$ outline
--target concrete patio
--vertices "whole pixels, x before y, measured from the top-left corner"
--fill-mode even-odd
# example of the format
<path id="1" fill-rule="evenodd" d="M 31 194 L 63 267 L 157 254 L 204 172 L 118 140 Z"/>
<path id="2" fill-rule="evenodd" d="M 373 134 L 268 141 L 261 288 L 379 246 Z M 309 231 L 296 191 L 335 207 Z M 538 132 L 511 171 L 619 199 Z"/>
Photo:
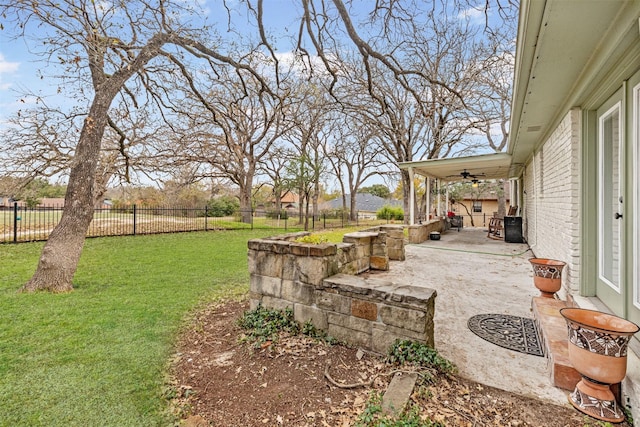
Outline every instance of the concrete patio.
<path id="1" fill-rule="evenodd" d="M 459 231 L 451 230 L 442 234 L 441 240 L 408 245 L 406 249 L 406 262 L 392 261 L 389 272 L 375 273 L 375 277 L 386 278 L 398 283 L 432 288 L 437 291 L 435 318 L 435 345 L 441 354 L 456 364 L 461 376 L 501 389 L 545 400 L 561 405 L 568 405 L 567 392 L 552 385 L 547 358 L 524 354 L 497 346 L 478 337 L 467 328 L 468 318 L 477 314 L 497 313 L 532 318 L 532 298 L 540 294 L 533 285 L 532 270 L 527 258 L 534 257 L 527 244 L 508 243 L 488 238 L 486 230 L 475 228 L 464 228 Z"/>

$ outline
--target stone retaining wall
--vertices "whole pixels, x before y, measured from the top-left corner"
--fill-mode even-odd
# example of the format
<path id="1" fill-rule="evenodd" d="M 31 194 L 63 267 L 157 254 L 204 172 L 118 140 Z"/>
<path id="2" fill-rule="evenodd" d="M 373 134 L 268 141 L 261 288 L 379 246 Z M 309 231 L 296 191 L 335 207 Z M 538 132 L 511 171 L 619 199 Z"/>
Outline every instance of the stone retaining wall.
<path id="1" fill-rule="evenodd" d="M 303 323 L 310 320 L 318 329 L 324 330 L 337 339 L 378 352 L 385 352 L 395 339 L 409 339 L 419 341 L 433 346 L 433 321 L 436 292 L 430 289 L 408 286 L 374 278 L 366 278 L 357 274 L 370 270 L 389 270 L 389 259 L 404 259 L 404 236 L 402 226 L 383 226 L 378 229 L 346 234 L 341 244 L 307 244 L 295 242 L 297 238 L 310 233 L 296 233 L 249 241 L 250 302 L 253 310 L 258 304 L 275 309 L 293 308 L 295 320 Z"/>
<path id="2" fill-rule="evenodd" d="M 445 228 L 445 219 L 436 219 L 421 224 L 409 225 L 408 227 L 409 243 L 414 244 L 421 243 L 429 239 L 430 233 L 435 231 L 439 232 L 443 232 Z"/>

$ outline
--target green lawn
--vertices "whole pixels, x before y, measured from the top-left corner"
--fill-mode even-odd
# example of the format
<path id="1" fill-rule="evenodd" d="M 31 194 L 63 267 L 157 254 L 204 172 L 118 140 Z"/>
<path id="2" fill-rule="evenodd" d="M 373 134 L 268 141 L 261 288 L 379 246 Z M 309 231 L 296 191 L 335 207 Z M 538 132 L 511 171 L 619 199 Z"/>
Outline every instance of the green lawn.
<path id="1" fill-rule="evenodd" d="M 167 403 L 163 396 L 168 363 L 178 331 L 197 304 L 216 298 L 243 295 L 248 289 L 247 242 L 249 238 L 274 233 L 267 230 L 175 234 L 91 239 L 87 241 L 75 280 L 75 292 L 61 295 L 39 294 L 19 294 L 15 291 L 29 278 L 36 266 L 42 243 L 0 245 L 0 426 L 156 426 L 172 425 L 166 413 Z"/>

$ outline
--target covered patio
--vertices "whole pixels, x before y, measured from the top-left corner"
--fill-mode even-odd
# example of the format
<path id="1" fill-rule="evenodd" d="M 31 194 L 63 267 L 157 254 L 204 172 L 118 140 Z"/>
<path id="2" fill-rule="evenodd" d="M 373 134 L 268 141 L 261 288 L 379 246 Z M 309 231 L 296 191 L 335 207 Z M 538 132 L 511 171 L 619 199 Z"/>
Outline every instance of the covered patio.
<path id="1" fill-rule="evenodd" d="M 420 217 L 429 218 L 428 213 L 437 212 L 437 216 L 446 216 L 449 200 L 447 188 L 448 183 L 463 182 L 476 182 L 488 180 L 507 179 L 518 176 L 520 169 L 519 165 L 513 164 L 511 155 L 507 153 L 493 153 L 473 156 L 423 160 L 410 162 L 404 162 L 399 164 L 400 169 L 408 170 L 410 178 L 410 195 L 409 212 L 410 224 L 415 224 Z M 438 191 L 445 190 L 445 203 L 441 203 L 440 197 L 435 203 L 435 207 L 431 205 L 431 200 L 427 198 L 424 212 L 415 212 L 415 196 L 414 179 L 418 175 L 425 178 L 425 186 L 427 194 L 431 193 L 433 181 Z M 509 197 L 513 205 L 519 205 L 520 196 L 516 179 L 513 179 L 510 188 L 511 193 Z"/>

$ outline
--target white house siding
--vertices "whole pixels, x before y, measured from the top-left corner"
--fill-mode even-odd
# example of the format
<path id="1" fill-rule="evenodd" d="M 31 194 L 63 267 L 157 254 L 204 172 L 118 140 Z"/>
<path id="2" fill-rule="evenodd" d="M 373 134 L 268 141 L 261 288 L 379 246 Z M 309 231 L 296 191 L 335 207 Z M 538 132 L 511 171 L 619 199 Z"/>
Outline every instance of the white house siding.
<path id="1" fill-rule="evenodd" d="M 580 160 L 581 113 L 579 109 L 572 109 L 565 116 L 551 135 L 537 151 L 526 166 L 523 176 L 524 202 L 523 218 L 525 225 L 524 232 L 528 242 L 536 257 L 557 259 L 568 263 L 563 273 L 564 290 L 559 296 L 565 298 L 564 291 L 569 290 L 573 294 L 579 291 L 580 239 Z"/>

